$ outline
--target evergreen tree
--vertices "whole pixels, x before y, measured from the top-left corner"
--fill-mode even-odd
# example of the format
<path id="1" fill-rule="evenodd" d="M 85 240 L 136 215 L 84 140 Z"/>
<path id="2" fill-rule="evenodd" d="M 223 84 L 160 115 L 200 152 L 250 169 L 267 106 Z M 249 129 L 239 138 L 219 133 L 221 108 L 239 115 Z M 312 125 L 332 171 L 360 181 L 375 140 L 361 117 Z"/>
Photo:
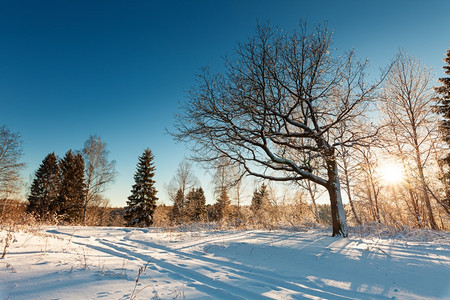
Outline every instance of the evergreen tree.
<path id="1" fill-rule="evenodd" d="M 442 115 L 443 119 L 440 127 L 443 133 L 444 140 L 450 145 L 450 77 L 444 78 L 439 78 L 439 80 L 443 85 L 435 88 L 436 92 L 441 96 L 434 99 L 439 103 L 436 107 L 437 112 Z M 450 48 L 447 52 L 446 58 L 443 59 L 446 64 L 443 68 L 445 74 L 450 75 Z"/>
<path id="2" fill-rule="evenodd" d="M 184 205 L 184 197 L 183 192 L 181 188 L 179 188 L 175 196 L 174 200 L 174 204 L 171 212 L 170 213 L 170 220 L 174 223 L 178 224 L 181 223 L 183 215 Z"/>
<path id="3" fill-rule="evenodd" d="M 82 156 L 79 154 L 73 154 L 71 149 L 69 150 L 59 164 L 60 172 L 60 179 L 59 194 L 57 198 L 53 203 L 53 208 L 62 218 L 64 220 L 72 223 L 80 221 L 83 213 L 83 206 L 86 190 L 84 180 L 84 164 Z"/>
<path id="4" fill-rule="evenodd" d="M 434 88 L 440 96 L 434 99 L 437 101 L 436 110 L 443 118 L 441 122 L 440 127 L 444 139 L 449 146 L 450 144 L 450 77 L 443 78 L 439 78 L 439 80 L 442 84 L 442 86 Z M 446 194 L 446 204 L 448 209 L 450 206 L 450 153 L 447 154 L 443 161 L 447 167 L 442 179 L 444 183 Z M 444 62 L 447 64 L 443 67 L 445 74 L 450 75 L 450 49 L 448 49 Z"/>
<path id="5" fill-rule="evenodd" d="M 225 188 L 224 187 L 221 191 L 220 195 L 216 202 L 217 212 L 219 220 L 221 220 L 227 215 L 229 208 L 231 202 L 227 192 Z"/>
<path id="6" fill-rule="evenodd" d="M 30 194 L 28 198 L 27 212 L 35 214 L 36 217 L 40 219 L 45 219 L 54 213 L 51 209 L 58 196 L 59 182 L 59 169 L 57 157 L 54 153 L 49 153 L 44 159 L 36 172 L 31 188 Z"/>
<path id="7" fill-rule="evenodd" d="M 156 202 L 158 199 L 156 196 L 157 191 L 154 186 L 155 182 L 153 178 L 155 174 L 155 169 L 153 162 L 154 157 L 150 149 L 147 148 L 139 159 L 137 166 L 137 170 L 134 176 L 135 183 L 132 188 L 131 192 L 131 196 L 128 197 L 127 206 L 125 209 L 125 213 L 124 217 L 128 226 L 139 226 L 137 227 L 149 226 L 153 224 L 153 217 L 156 207 Z"/>
<path id="8" fill-rule="evenodd" d="M 264 183 L 260 186 L 259 190 L 255 189 L 252 199 L 251 205 L 251 209 L 255 214 L 264 209 L 268 201 L 268 194 L 267 187 Z"/>
<path id="9" fill-rule="evenodd" d="M 203 189 L 201 188 L 192 189 L 186 196 L 186 213 L 189 217 L 191 221 L 195 221 L 196 222 L 201 221 L 205 221 L 207 216 L 206 207 L 206 200 Z"/>

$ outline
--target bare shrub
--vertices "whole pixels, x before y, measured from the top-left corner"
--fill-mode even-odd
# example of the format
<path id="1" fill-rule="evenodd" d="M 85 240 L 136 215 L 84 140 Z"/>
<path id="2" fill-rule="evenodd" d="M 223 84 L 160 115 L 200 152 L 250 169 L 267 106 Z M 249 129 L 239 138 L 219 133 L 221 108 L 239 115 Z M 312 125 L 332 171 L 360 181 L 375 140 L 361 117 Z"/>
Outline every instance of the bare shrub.
<path id="1" fill-rule="evenodd" d="M 25 213 L 26 209 L 26 205 L 22 202 L 17 200 L 11 199 L 0 199 L 0 211 L 2 212 L 0 216 L 0 224 L 22 224 L 27 218 L 27 214 Z"/>
<path id="2" fill-rule="evenodd" d="M 170 213 L 172 210 L 172 206 L 161 205 L 156 207 L 155 211 L 153 216 L 154 222 L 153 226 L 158 227 L 166 228 L 170 226 L 171 221 L 170 220 Z"/>

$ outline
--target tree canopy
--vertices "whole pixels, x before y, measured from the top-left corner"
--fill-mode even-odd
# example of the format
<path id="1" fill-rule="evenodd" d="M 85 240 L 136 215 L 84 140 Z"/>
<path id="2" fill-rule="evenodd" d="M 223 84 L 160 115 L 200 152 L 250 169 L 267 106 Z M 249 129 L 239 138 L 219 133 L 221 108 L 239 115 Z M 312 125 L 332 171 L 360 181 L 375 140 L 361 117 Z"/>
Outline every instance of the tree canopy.
<path id="1" fill-rule="evenodd" d="M 231 55 L 225 59 L 226 72 L 211 74 L 207 68 L 197 77 L 198 83 L 189 91 L 189 99 L 185 102 L 181 112 L 176 118 L 174 136 L 177 141 L 191 142 L 195 160 L 209 163 L 225 157 L 234 163 L 238 163 L 246 174 L 276 181 L 287 181 L 310 180 L 326 188 L 329 194 L 333 219 L 333 235 L 347 235 L 336 160 L 336 149 L 341 145 L 350 146 L 364 143 L 372 134 L 349 125 L 355 117 L 363 113 L 374 98 L 375 90 L 379 83 L 367 84 L 365 78 L 367 64 L 356 60 L 352 51 L 344 55 L 333 55 L 332 34 L 325 26 L 317 26 L 310 31 L 305 24 L 301 24 L 297 30 L 290 33 L 267 26 L 259 25 L 254 36 L 244 43 L 239 43 Z M 319 170 L 312 170 L 311 161 L 318 161 Z"/>

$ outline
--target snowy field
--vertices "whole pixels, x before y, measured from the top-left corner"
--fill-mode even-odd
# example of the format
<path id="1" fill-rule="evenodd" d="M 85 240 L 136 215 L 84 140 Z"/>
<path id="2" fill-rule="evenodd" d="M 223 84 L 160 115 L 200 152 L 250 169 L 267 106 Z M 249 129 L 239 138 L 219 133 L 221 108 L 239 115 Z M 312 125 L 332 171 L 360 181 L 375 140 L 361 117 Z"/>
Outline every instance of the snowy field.
<path id="1" fill-rule="evenodd" d="M 283 231 L 211 231 L 169 232 L 156 229 L 108 228 L 85 227 L 42 227 L 33 231 L 15 229 L 4 259 L 0 259 L 0 299 L 347 299 L 450 299 L 450 233 L 422 231 L 399 234 L 394 237 L 374 235 L 361 239 L 356 231 L 347 239 L 329 237 L 329 230 L 311 229 L 305 232 Z M 8 234 L 8 230 L 1 230 L 0 234 L 1 256 Z"/>

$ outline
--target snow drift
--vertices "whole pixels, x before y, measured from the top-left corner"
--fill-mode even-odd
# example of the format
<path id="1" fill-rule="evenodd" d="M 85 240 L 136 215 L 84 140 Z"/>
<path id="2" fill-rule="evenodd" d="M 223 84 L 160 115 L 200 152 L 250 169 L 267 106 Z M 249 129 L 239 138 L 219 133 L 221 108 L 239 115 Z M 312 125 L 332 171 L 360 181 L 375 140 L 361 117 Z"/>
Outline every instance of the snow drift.
<path id="1" fill-rule="evenodd" d="M 152 229 L 79 227 L 44 227 L 36 230 L 15 230 L 8 236 L 8 230 L 0 231 L 2 251 L 9 239 L 5 257 L 0 260 L 0 299 L 236 299 L 450 299 L 450 256 L 449 233 L 418 232 L 404 232 L 395 236 L 374 235 L 365 237 L 335 238 L 327 236 L 328 232 L 320 229 L 311 229 L 305 232 L 248 230 L 244 231 L 167 231 Z"/>

